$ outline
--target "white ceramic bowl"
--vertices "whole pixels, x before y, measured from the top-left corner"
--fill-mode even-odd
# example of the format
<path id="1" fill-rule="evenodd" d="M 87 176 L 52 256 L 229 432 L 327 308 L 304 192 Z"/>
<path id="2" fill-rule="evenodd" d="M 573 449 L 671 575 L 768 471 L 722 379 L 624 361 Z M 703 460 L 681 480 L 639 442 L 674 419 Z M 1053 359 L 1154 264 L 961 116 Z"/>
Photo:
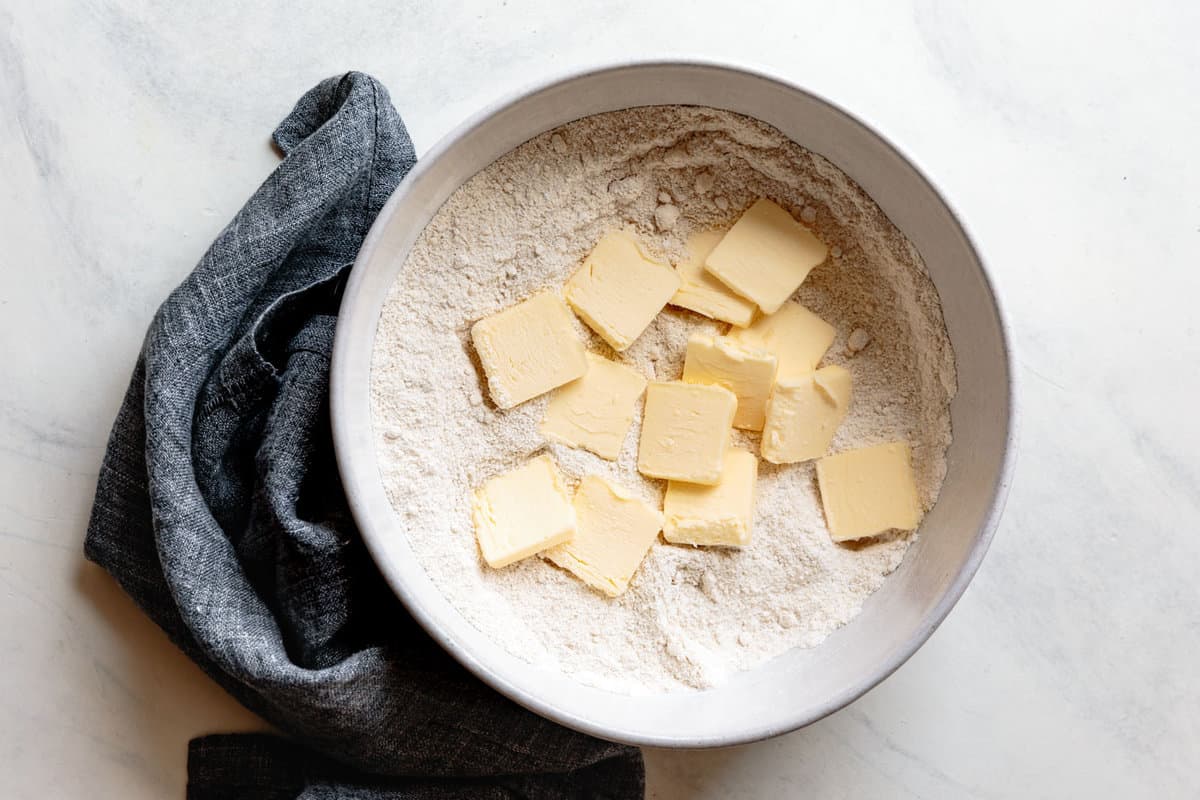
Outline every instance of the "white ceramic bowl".
<path id="1" fill-rule="evenodd" d="M 959 219 L 931 183 L 896 147 L 848 112 L 787 82 L 751 71 L 714 64 L 669 62 L 624 65 L 576 74 L 526 91 L 482 111 L 450 133 L 417 164 L 388 201 L 361 249 L 343 298 L 334 351 L 331 382 L 332 423 L 339 466 L 357 524 L 383 575 L 414 616 L 436 640 L 479 677 L 515 701 L 557 722 L 604 738 L 641 745 L 695 747 L 740 744 L 799 728 L 848 704 L 889 675 L 925 641 L 950 610 L 979 566 L 998 520 L 1009 483 L 1014 449 L 1013 367 L 1005 326 L 980 256 Z M 938 292 L 957 361 L 959 390 L 951 409 L 954 439 L 941 495 L 900 567 L 868 601 L 860 615 L 816 648 L 793 650 L 712 690 L 630 698 L 580 684 L 563 674 L 536 668 L 498 647 L 469 624 L 425 575 L 386 496 L 377 467 L 369 401 L 369 368 L 381 305 L 413 242 L 450 194 L 479 170 L 533 136 L 586 115 L 653 104 L 694 104 L 726 109 L 767 121 L 798 143 L 826 157 L 857 181 L 921 252 Z"/>

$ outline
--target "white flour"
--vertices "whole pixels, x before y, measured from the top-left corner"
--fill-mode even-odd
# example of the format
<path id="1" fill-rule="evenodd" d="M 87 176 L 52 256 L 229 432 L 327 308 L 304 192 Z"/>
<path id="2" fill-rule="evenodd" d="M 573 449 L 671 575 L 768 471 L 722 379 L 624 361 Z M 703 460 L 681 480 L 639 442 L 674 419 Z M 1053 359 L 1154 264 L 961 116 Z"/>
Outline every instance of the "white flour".
<path id="1" fill-rule="evenodd" d="M 919 490 L 927 508 L 938 497 L 950 438 L 949 402 L 955 391 L 954 364 L 937 297 L 916 251 L 851 180 L 826 160 L 799 147 L 768 126 L 727 112 L 694 106 L 630 109 L 580 120 L 527 142 L 476 175 L 450 198 L 419 238 L 387 299 L 378 330 L 372 373 L 373 416 L 383 482 L 427 573 L 466 618 L 509 651 L 535 664 L 566 671 L 583 682 L 632 694 L 711 685 L 796 646 L 811 647 L 851 619 L 901 560 L 912 538 L 904 534 L 853 546 L 835 545 L 826 532 L 811 463 L 779 467 L 761 461 L 753 544 L 742 550 L 698 549 L 655 543 L 624 596 L 611 601 L 536 557 L 495 572 L 481 564 L 471 524 L 468 501 L 472 487 L 547 448 L 570 479 L 599 472 L 660 503 L 664 484 L 641 477 L 635 468 L 640 407 L 618 463 L 544 441 L 537 431 L 545 396 L 503 413 L 490 405 L 467 333 L 472 322 L 549 287 L 560 288 L 598 238 L 615 227 L 631 226 L 663 257 L 678 258 L 692 229 L 729 225 L 756 197 L 767 196 L 796 213 L 831 246 L 831 257 L 803 284 L 796 297 L 839 330 L 825 363 L 842 363 L 853 375 L 853 400 L 833 447 L 834 451 L 904 438 L 912 445 Z M 618 357 L 580 323 L 591 348 L 660 380 L 678 379 L 690 331 L 724 332 L 725 325 L 669 307 L 629 350 Z M 757 452 L 757 435 L 735 432 L 735 440 Z"/>

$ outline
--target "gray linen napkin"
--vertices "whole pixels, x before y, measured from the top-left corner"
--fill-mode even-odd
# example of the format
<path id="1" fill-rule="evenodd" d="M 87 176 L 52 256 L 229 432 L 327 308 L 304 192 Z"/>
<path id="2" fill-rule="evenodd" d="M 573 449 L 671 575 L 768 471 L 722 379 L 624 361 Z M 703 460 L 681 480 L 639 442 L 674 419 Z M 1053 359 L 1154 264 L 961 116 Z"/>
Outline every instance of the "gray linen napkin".
<path id="1" fill-rule="evenodd" d="M 561 728 L 498 696 L 469 675 L 418 627 L 382 582 L 353 525 L 334 463 L 328 417 L 328 367 L 341 287 L 363 238 L 386 198 L 416 161 L 411 141 L 384 88 L 370 76 L 353 72 L 323 82 L 303 96 L 273 136 L 285 158 L 156 313 L 108 442 L 86 540 L 86 555 L 110 573 L 172 640 L 236 698 L 292 737 L 291 741 L 265 735 L 205 737 L 191 743 L 188 796 L 200 800 L 223 798 L 641 797 L 644 789 L 641 753 Z"/>

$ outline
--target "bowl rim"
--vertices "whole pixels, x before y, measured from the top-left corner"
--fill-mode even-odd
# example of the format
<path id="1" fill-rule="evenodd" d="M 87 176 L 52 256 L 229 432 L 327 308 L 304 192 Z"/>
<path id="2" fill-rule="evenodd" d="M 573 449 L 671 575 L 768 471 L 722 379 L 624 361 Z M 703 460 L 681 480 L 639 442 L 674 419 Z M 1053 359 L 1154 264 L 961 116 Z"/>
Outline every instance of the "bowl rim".
<path id="1" fill-rule="evenodd" d="M 521 706 L 565 727 L 607 740 L 639 746 L 691 749 L 731 746 L 763 740 L 806 727 L 846 707 L 892 675 L 928 640 L 954 607 L 977 572 L 989 548 L 1006 504 L 1016 463 L 1020 425 L 1017 372 L 1011 323 L 1001 302 L 985 257 L 965 220 L 921 163 L 870 122 L 820 93 L 804 87 L 764 67 L 731 61 L 700 58 L 658 58 L 605 62 L 561 71 L 550 77 L 529 82 L 496 98 L 452 128 L 421 156 L 384 204 L 360 247 L 341 299 L 330 364 L 330 418 L 336 461 L 350 510 L 369 554 L 393 592 L 431 638 L 484 683 Z M 348 376 L 339 367 L 356 343 L 341 322 L 360 291 L 368 263 L 373 257 L 394 210 L 411 184 L 459 141 L 495 115 L 537 93 L 585 78 L 629 69 L 696 68 L 727 71 L 771 82 L 833 108 L 874 135 L 924 181 L 946 208 L 975 256 L 991 307 L 997 318 L 1006 371 L 1007 415 L 1003 421 L 1007 428 L 1001 465 L 991 489 L 988 511 L 961 568 L 918 628 L 874 673 L 820 704 L 814 712 L 798 714 L 784 723 L 732 731 L 727 735 L 685 738 L 633 735 L 575 716 L 510 683 L 449 637 L 438 626 L 390 566 L 378 537 L 368 533 L 370 520 L 360 486 L 345 478 L 358 472 L 351 463 L 349 417 L 340 411 L 348 402 Z"/>

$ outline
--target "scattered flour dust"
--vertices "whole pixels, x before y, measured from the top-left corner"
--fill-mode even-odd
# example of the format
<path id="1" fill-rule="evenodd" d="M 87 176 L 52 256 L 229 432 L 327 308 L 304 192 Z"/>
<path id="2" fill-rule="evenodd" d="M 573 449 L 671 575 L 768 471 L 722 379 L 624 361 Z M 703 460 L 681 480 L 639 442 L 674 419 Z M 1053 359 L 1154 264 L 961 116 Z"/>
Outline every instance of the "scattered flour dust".
<path id="1" fill-rule="evenodd" d="M 851 410 L 833 445 L 835 451 L 902 438 L 912 445 L 918 488 L 926 508 L 934 503 L 945 474 L 945 453 L 951 439 L 949 404 L 956 389 L 954 363 L 937 296 L 917 252 L 858 186 L 832 164 L 758 121 L 709 107 L 642 107 L 588 117 L 540 135 L 495 161 L 452 195 L 419 237 L 386 300 L 373 353 L 372 408 L 382 477 L 401 524 L 429 577 L 470 622 L 512 653 L 536 665 L 564 671 L 582 682 L 630 695 L 709 686 L 795 647 L 812 647 L 859 612 L 864 601 L 900 563 L 913 535 L 894 534 L 851 546 L 833 544 L 826 530 L 811 463 L 779 466 L 760 461 L 753 543 L 742 550 L 702 549 L 656 542 L 623 596 L 610 600 L 535 556 L 499 571 L 487 568 L 479 557 L 469 512 L 472 488 L 547 449 L 571 481 L 591 472 L 606 475 L 659 505 L 665 484 L 641 477 L 635 467 L 641 405 L 617 463 L 544 441 L 537 431 L 546 396 L 504 412 L 492 406 L 469 340 L 469 325 L 546 287 L 560 288 L 602 234 L 617 227 L 633 228 L 652 253 L 677 261 L 692 230 L 730 225 L 755 198 L 768 196 L 804 221 L 830 246 L 830 256 L 802 285 L 796 298 L 836 327 L 839 335 L 823 362 L 843 364 L 853 375 Z M 578 329 L 592 350 L 634 366 L 651 379 L 670 380 L 681 375 L 686 338 L 692 331 L 723 332 L 727 326 L 669 306 L 625 353 L 617 355 L 580 323 Z M 734 441 L 757 452 L 757 434 L 734 431 Z"/>

